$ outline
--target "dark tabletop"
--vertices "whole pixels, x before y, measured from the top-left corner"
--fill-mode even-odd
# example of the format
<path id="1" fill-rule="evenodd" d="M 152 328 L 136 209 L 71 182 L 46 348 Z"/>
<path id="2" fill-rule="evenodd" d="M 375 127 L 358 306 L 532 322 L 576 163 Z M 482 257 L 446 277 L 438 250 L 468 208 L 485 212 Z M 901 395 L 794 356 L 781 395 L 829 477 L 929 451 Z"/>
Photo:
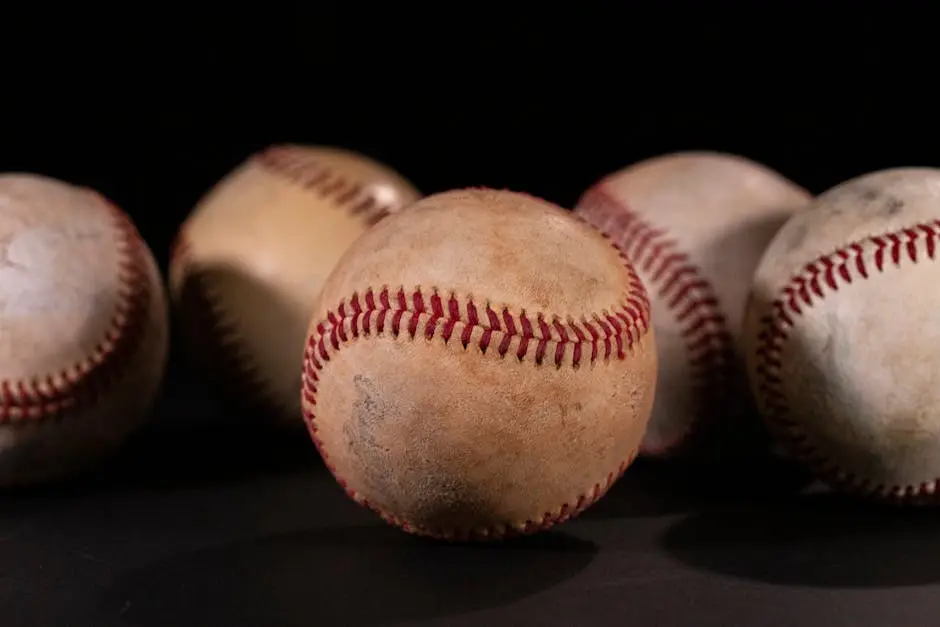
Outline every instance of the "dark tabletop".
<path id="1" fill-rule="evenodd" d="M 524 540 L 485 545 L 447 545 L 412 537 L 386 524 L 348 499 L 324 468 L 308 438 L 276 438 L 227 421 L 224 414 L 190 386 L 170 382 L 154 423 L 95 475 L 67 485 L 5 496 L 0 503 L 0 626 L 5 627 L 168 627 L 357 625 L 624 625 L 885 627 L 940 624 L 940 520 L 932 510 L 873 507 L 800 486 L 791 474 L 761 467 L 703 470 L 638 462 L 602 501 L 575 520 Z"/>

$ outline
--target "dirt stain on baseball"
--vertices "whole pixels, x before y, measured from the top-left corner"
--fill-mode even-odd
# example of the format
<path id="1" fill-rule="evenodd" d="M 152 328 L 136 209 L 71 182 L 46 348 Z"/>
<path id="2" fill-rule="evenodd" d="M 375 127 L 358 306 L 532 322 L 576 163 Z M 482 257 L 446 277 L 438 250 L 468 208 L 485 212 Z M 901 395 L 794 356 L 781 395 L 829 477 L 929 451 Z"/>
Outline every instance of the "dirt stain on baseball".
<path id="1" fill-rule="evenodd" d="M 894 476 L 896 482 L 904 482 L 903 475 L 910 473 L 917 474 L 922 472 L 918 466 L 934 457 L 935 444 L 938 430 L 934 419 L 935 395 L 931 386 L 927 385 L 917 389 L 918 386 L 908 387 L 902 392 L 892 392 L 885 399 L 885 408 L 877 418 L 879 427 L 876 437 L 877 451 L 874 456 L 878 458 L 877 469 L 881 476 Z M 902 385 L 895 384 L 895 389 L 901 389 Z"/>
<path id="2" fill-rule="evenodd" d="M 808 227 L 805 225 L 797 225 L 786 237 L 786 246 L 788 251 L 794 251 L 800 248 L 805 241 L 808 234 Z"/>
<path id="3" fill-rule="evenodd" d="M 26 266 L 18 261 L 11 259 L 9 250 L 17 234 L 6 234 L 0 237 L 0 268 L 6 268 L 22 270 L 27 270 Z"/>
<path id="4" fill-rule="evenodd" d="M 353 376 L 353 385 L 357 393 L 357 399 L 354 404 L 354 408 L 357 424 L 362 428 L 367 429 L 371 432 L 372 427 L 377 423 L 384 422 L 388 405 L 381 397 L 378 389 L 373 380 L 361 374 Z"/>
<path id="5" fill-rule="evenodd" d="M 567 425 L 567 420 L 570 418 L 578 419 L 583 409 L 581 402 L 575 402 L 569 406 L 567 403 L 559 403 L 560 420 L 563 427 Z"/>
<path id="6" fill-rule="evenodd" d="M 491 494 L 474 480 L 474 468 L 468 465 L 460 448 L 432 452 L 417 442 L 420 437 L 417 433 L 409 433 L 407 426 L 394 424 L 401 415 L 401 408 L 390 399 L 380 384 L 367 375 L 357 374 L 351 379 L 355 393 L 350 418 L 343 428 L 347 448 L 357 461 L 357 470 L 370 500 L 384 509 L 398 513 L 408 520 L 431 527 L 447 528 L 468 524 L 479 526 L 496 516 Z M 414 421 L 409 420 L 410 425 L 421 424 L 428 415 L 417 409 Z M 405 446 L 390 445 L 406 442 Z"/>
<path id="7" fill-rule="evenodd" d="M 859 193 L 859 198 L 865 203 L 870 206 L 874 213 L 880 214 L 886 217 L 896 216 L 902 211 L 905 205 L 904 201 L 896 196 L 880 189 L 868 187 L 863 187 Z"/>
<path id="8" fill-rule="evenodd" d="M 883 211 L 887 216 L 895 216 L 901 212 L 905 205 L 904 201 L 898 198 L 890 196 L 886 199 Z"/>
<path id="9" fill-rule="evenodd" d="M 355 374 L 352 381 L 355 393 L 350 420 L 344 424 L 343 431 L 348 449 L 359 462 L 359 470 L 370 489 L 383 494 L 388 494 L 387 485 L 390 480 L 391 468 L 389 447 L 384 445 L 377 433 L 390 417 L 397 414 L 397 407 L 382 392 L 371 377 L 360 374 Z"/>

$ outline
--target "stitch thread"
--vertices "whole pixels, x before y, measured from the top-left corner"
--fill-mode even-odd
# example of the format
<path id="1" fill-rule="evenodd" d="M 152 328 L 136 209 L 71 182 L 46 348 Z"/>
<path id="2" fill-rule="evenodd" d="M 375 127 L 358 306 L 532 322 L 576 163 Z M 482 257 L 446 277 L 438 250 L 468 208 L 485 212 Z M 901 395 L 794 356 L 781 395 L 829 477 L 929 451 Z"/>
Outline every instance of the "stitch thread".
<path id="1" fill-rule="evenodd" d="M 177 299 L 180 328 L 185 332 L 191 355 L 198 360 L 211 359 L 211 368 L 207 368 L 208 375 L 217 385 L 234 384 L 242 391 L 237 405 L 247 414 L 265 413 L 271 411 L 287 414 L 289 410 L 282 399 L 270 389 L 252 355 L 244 346 L 236 324 L 230 320 L 217 295 L 213 293 L 212 279 L 198 270 L 186 273 Z M 191 246 L 183 228 L 177 235 L 171 249 L 171 266 L 184 268 L 190 265 L 192 257 Z"/>
<path id="2" fill-rule="evenodd" d="M 696 403 L 696 419 L 699 424 L 712 423 L 721 413 L 720 408 L 732 398 L 733 341 L 713 286 L 665 229 L 655 227 L 622 203 L 601 186 L 595 186 L 580 199 L 577 210 L 596 227 L 611 234 L 637 268 L 643 272 L 649 287 L 654 288 L 665 311 L 673 316 L 679 327 L 679 334 L 685 345 L 691 371 L 690 381 L 696 397 L 702 401 Z M 668 452 L 689 445 L 690 441 L 684 441 L 661 451 Z"/>
<path id="3" fill-rule="evenodd" d="M 407 532 L 445 540 L 486 540 L 529 534 L 552 527 L 578 515 L 602 497 L 627 469 L 636 456 L 636 451 L 573 503 L 563 503 L 557 512 L 546 512 L 517 526 L 490 527 L 479 529 L 430 529 L 415 525 L 380 508 L 363 497 L 339 475 L 319 436 L 315 411 L 319 372 L 334 353 L 353 340 L 387 333 L 396 338 L 404 334 L 410 339 L 438 337 L 446 343 L 458 341 L 465 350 L 476 348 L 484 354 L 493 349 L 503 359 L 531 360 L 536 367 L 546 366 L 575 368 L 615 359 L 622 360 L 649 329 L 650 315 L 649 302 L 644 286 L 620 249 L 610 242 L 618 251 L 628 273 L 630 286 L 622 302 L 608 311 L 578 320 L 547 317 L 543 314 L 511 313 L 508 308 L 495 308 L 488 302 L 481 305 L 470 299 L 462 300 L 453 294 L 442 295 L 437 289 L 426 292 L 420 288 L 391 290 L 387 287 L 356 293 L 327 313 L 309 337 L 303 361 L 303 410 L 311 437 L 326 466 L 351 499 Z"/>
<path id="4" fill-rule="evenodd" d="M 335 203 L 339 207 L 346 208 L 352 215 L 361 216 L 370 227 L 395 210 L 396 206 L 390 203 L 380 203 L 374 195 L 360 182 L 351 179 L 331 168 L 315 155 L 310 154 L 299 146 L 288 144 L 280 144 L 268 147 L 252 157 L 253 161 L 274 174 L 282 177 L 299 186 Z"/>
<path id="5" fill-rule="evenodd" d="M 282 400 L 270 390 L 260 368 L 249 351 L 245 349 L 237 326 L 227 315 L 209 280 L 198 271 L 186 273 L 179 303 L 191 344 L 200 347 L 199 354 L 212 355 L 214 376 L 218 379 L 236 382 L 247 394 L 240 402 L 252 411 L 265 412 L 273 409 L 284 414 L 289 410 Z M 368 226 L 372 226 L 398 208 L 393 203 L 381 203 L 363 184 L 345 176 L 299 146 L 291 144 L 280 144 L 270 146 L 251 156 L 250 160 L 272 174 L 313 193 L 356 216 L 360 216 Z M 170 248 L 170 265 L 179 268 L 185 268 L 192 263 L 192 245 L 183 226 L 177 234 Z"/>
<path id="6" fill-rule="evenodd" d="M 792 418 L 781 375 L 783 349 L 798 318 L 828 295 L 858 280 L 868 280 L 872 274 L 882 273 L 888 264 L 899 268 L 903 260 L 914 264 L 924 260 L 935 260 L 940 219 L 891 232 L 866 238 L 841 247 L 810 262 L 781 289 L 780 294 L 770 305 L 771 313 L 760 318 L 755 370 L 758 393 L 763 402 L 768 423 L 790 446 L 794 453 L 831 485 L 850 492 L 879 496 L 900 501 L 936 493 L 939 478 L 918 485 L 894 486 L 876 485 L 866 478 L 855 475 L 842 469 L 812 442 L 796 420 Z M 872 263 L 865 261 L 866 251 L 872 255 Z"/>
<path id="7" fill-rule="evenodd" d="M 15 425 L 49 419 L 60 420 L 69 412 L 74 413 L 94 405 L 114 387 L 143 341 L 152 294 L 147 269 L 145 246 L 136 228 L 126 214 L 99 193 L 88 188 L 80 188 L 101 202 L 111 215 L 117 234 L 117 245 L 119 252 L 118 285 L 118 301 L 109 326 L 103 338 L 91 349 L 85 358 L 58 371 L 28 379 L 0 381 L 0 425 Z"/>

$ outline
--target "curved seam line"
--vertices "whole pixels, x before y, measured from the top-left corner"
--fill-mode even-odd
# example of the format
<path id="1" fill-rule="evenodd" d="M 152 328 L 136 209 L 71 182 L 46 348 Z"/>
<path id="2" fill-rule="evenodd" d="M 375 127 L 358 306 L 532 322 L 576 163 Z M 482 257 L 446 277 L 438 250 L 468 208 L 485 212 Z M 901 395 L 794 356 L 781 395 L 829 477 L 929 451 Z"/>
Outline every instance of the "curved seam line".
<path id="1" fill-rule="evenodd" d="M 25 379 L 0 381 L 0 424 L 15 424 L 59 416 L 66 411 L 75 411 L 94 404 L 95 399 L 111 389 L 104 384 L 114 385 L 117 369 L 136 353 L 142 343 L 141 335 L 152 295 L 146 268 L 143 245 L 135 226 L 119 208 L 97 191 L 84 187 L 79 189 L 97 200 L 110 215 L 112 227 L 117 231 L 116 240 L 118 252 L 118 296 L 111 322 L 104 335 L 88 352 L 86 357 L 58 371 Z"/>
<path id="2" fill-rule="evenodd" d="M 731 377 L 730 373 L 732 345 L 731 336 L 714 287 L 697 266 L 690 262 L 691 257 L 675 239 L 668 239 L 668 229 L 655 226 L 623 203 L 607 190 L 602 183 L 588 191 L 578 203 L 578 209 L 594 220 L 598 228 L 618 227 L 612 233 L 627 255 L 649 277 L 648 281 L 656 287 L 659 299 L 676 322 L 678 334 L 685 348 L 696 394 L 714 400 L 698 406 L 696 421 L 701 422 L 708 419 L 714 410 L 713 404 L 727 398 Z M 681 448 L 693 431 L 694 426 L 676 442 L 663 448 L 663 452 Z M 613 205 L 621 214 L 604 215 L 603 204 Z M 696 298 L 696 292 L 702 292 L 701 297 Z"/>
<path id="3" fill-rule="evenodd" d="M 478 528 L 454 529 L 434 529 L 412 524 L 379 508 L 357 493 L 336 470 L 318 433 L 318 427 L 315 412 L 318 376 L 316 372 L 324 367 L 318 356 L 328 362 L 332 351 L 339 351 L 340 347 L 362 336 L 368 336 L 373 323 L 370 316 L 378 311 L 375 322 L 379 334 L 384 333 L 385 317 L 389 311 L 394 312 L 390 324 L 395 336 L 400 335 L 401 319 L 405 313 L 412 313 L 412 319 L 424 315 L 430 317 L 424 329 L 432 328 L 434 332 L 427 338 L 442 337 L 447 345 L 457 325 L 461 320 L 470 331 L 483 328 L 468 323 L 480 320 L 475 303 L 468 299 L 463 303 L 468 320 L 456 319 L 448 337 L 443 337 L 448 331 L 446 324 L 430 326 L 430 319 L 443 312 L 457 316 L 464 313 L 454 294 L 450 295 L 446 308 L 442 298 L 440 303 L 430 302 L 431 314 L 426 311 L 424 294 L 417 289 L 412 297 L 413 312 L 392 310 L 392 297 L 389 289 L 385 286 L 379 296 L 379 303 L 386 309 L 379 311 L 375 306 L 375 295 L 370 289 L 363 298 L 370 309 L 364 310 L 356 307 L 358 292 L 349 298 L 353 316 L 337 316 L 332 310 L 310 335 L 304 353 L 302 377 L 302 400 L 303 414 L 312 439 L 324 462 L 338 483 L 355 502 L 374 511 L 385 521 L 398 526 L 406 531 L 444 539 L 499 538 L 547 529 L 578 515 L 602 497 L 634 461 L 637 453 L 635 448 L 618 467 L 576 499 L 574 506 L 566 502 L 561 504 L 557 513 L 551 511 L 543 513 L 540 518 L 528 519 L 521 524 Z M 631 306 L 636 303 L 637 310 L 633 325 L 617 329 L 618 359 L 626 359 L 626 354 L 622 349 L 622 336 L 626 335 L 630 340 L 626 348 L 630 349 L 650 333 L 650 306 L 644 285 L 620 247 L 607 234 L 580 217 L 572 214 L 578 220 L 602 235 L 616 251 L 628 275 L 628 288 L 623 300 Z M 526 331 L 523 321 L 527 318 L 524 312 L 518 315 L 518 322 L 506 307 L 503 322 L 509 330 L 519 327 Z M 407 333 L 410 339 L 417 337 L 421 325 L 408 321 Z M 407 308 L 408 303 L 403 288 L 399 288 L 394 302 Z M 487 305 L 485 319 L 495 326 L 491 313 L 498 315 Z M 346 300 L 340 302 L 336 310 L 345 314 Z M 354 322 L 362 318 L 364 325 L 361 330 Z M 596 350 L 598 336 L 592 335 L 592 344 Z M 614 306 L 602 312 L 608 319 Z M 561 334 L 559 341 L 566 336 L 552 325 L 547 325 Z M 605 361 L 611 358 L 605 343 Z M 535 318 L 544 321 L 544 314 L 538 313 Z M 461 341 L 466 347 L 470 342 L 464 342 L 465 334 L 461 334 Z M 345 327 L 346 320 L 353 324 L 348 331 Z M 494 328 L 487 328 L 482 333 L 494 332 Z M 456 302 L 456 312 L 451 307 L 450 302 Z M 619 305 L 620 309 L 629 310 L 628 305 Z M 589 314 L 597 320 L 602 314 Z M 438 337 L 437 330 L 442 327 L 444 332 Z M 507 350 L 499 352 L 503 356 L 509 354 Z M 540 330 L 544 332 L 545 327 L 539 325 Z M 485 339 L 481 337 L 477 347 Z M 512 338 L 519 335 L 505 335 Z"/>
<path id="4" fill-rule="evenodd" d="M 352 180 L 326 165 L 315 156 L 307 154 L 301 147 L 291 144 L 279 144 L 268 147 L 252 156 L 253 161 L 272 173 L 277 175 L 306 190 L 312 191 L 334 202 L 337 206 L 346 208 L 353 216 L 362 216 L 368 225 L 374 225 L 399 207 L 400 203 L 380 203 L 372 192 L 365 187 L 362 182 Z"/>
<path id="5" fill-rule="evenodd" d="M 380 204 L 362 184 L 340 174 L 295 144 L 275 144 L 253 155 L 250 160 L 273 174 L 281 177 L 332 202 L 339 208 L 346 208 L 352 215 L 363 216 L 367 225 L 372 226 L 392 213 L 401 203 Z M 207 338 L 219 353 L 229 375 L 249 389 L 254 389 L 255 403 L 281 411 L 289 410 L 278 392 L 262 374 L 263 368 L 244 346 L 244 336 L 236 331 L 237 326 L 225 313 L 226 309 L 203 283 L 193 286 L 198 294 L 199 304 L 194 306 L 201 310 L 197 333 L 207 333 Z M 184 224 L 171 245 L 170 254 L 171 265 L 184 268 L 192 262 L 191 245 Z"/>
<path id="6" fill-rule="evenodd" d="M 191 282 L 191 296 L 196 302 L 180 303 L 190 313 L 186 314 L 192 333 L 201 334 L 218 358 L 217 365 L 224 370 L 226 376 L 239 383 L 240 387 L 254 397 L 253 403 L 267 409 L 280 412 L 288 409 L 277 393 L 262 374 L 262 367 L 244 346 L 243 335 L 236 331 L 237 325 L 229 319 L 218 297 L 213 296 L 206 280 L 197 273 L 184 276 L 182 283 Z M 175 240 L 171 257 L 173 265 L 183 270 L 192 262 L 191 245 L 186 233 L 186 228 L 181 228 Z M 185 299 L 185 285 L 181 285 L 181 295 Z"/>
<path id="7" fill-rule="evenodd" d="M 930 223 L 921 223 L 889 232 L 865 237 L 840 247 L 809 262 L 778 291 L 779 296 L 768 305 L 772 312 L 760 318 L 755 373 L 758 379 L 757 392 L 765 407 L 768 421 L 775 426 L 796 454 L 839 487 L 901 498 L 931 491 L 940 479 L 923 482 L 919 485 L 872 486 L 869 480 L 848 472 L 824 454 L 820 447 L 810 442 L 808 433 L 789 417 L 790 410 L 783 380 L 779 375 L 782 369 L 782 351 L 790 336 L 789 329 L 796 325 L 795 319 L 803 316 L 804 308 L 811 308 L 844 285 L 851 285 L 854 280 L 868 280 L 871 275 L 864 245 L 873 244 L 876 250 L 871 251 L 876 272 L 882 275 L 887 262 L 899 268 L 905 258 L 912 263 L 919 263 L 918 246 L 923 242 L 927 259 L 935 260 L 937 246 L 935 229 L 940 228 L 940 219 Z M 849 271 L 853 264 L 856 275 Z M 886 250 L 891 258 L 885 260 Z"/>

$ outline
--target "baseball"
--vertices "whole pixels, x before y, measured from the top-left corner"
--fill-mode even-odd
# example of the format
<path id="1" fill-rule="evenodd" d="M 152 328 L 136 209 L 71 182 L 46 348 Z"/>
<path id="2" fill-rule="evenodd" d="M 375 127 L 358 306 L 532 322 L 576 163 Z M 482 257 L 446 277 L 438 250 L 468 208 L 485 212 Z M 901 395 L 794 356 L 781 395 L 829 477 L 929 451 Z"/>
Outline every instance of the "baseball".
<path id="1" fill-rule="evenodd" d="M 116 449 L 147 416 L 162 380 L 168 349 L 168 313 L 162 280 L 152 255 L 128 217 L 96 192 L 48 177 L 24 173 L 0 174 L 0 377 L 3 389 L 0 404 L 0 486 L 14 487 L 54 480 L 85 470 Z"/>
<path id="2" fill-rule="evenodd" d="M 170 298 L 192 355 L 205 365 L 200 371 L 209 375 L 227 396 L 235 393 L 234 405 L 244 405 L 271 418 L 270 425 L 303 427 L 298 394 L 303 346 L 309 320 L 319 288 L 343 251 L 373 224 L 420 196 L 413 186 L 390 168 L 362 155 L 338 148 L 285 145 L 271 147 L 250 157 L 205 195 L 182 225 L 172 251 L 169 275 Z"/>
<path id="3" fill-rule="evenodd" d="M 810 202 L 810 193 L 767 167 L 737 155 L 709 152 L 682 152 L 655 157 L 610 174 L 587 190 L 576 205 L 576 212 L 609 235 L 623 248 L 650 292 L 653 324 L 659 349 L 659 373 L 653 413 L 640 452 L 647 457 L 723 457 L 727 455 L 750 455 L 770 444 L 750 399 L 740 347 L 740 330 L 750 278 L 767 243 L 787 218 Z"/>
<path id="4" fill-rule="evenodd" d="M 656 351 L 645 287 L 617 248 L 589 225 L 551 203 L 515 192 L 478 189 L 450 191 L 429 196 L 383 221 L 353 244 L 326 282 L 309 329 L 304 361 L 302 404 L 309 431 L 328 467 L 352 499 L 409 533 L 451 540 L 490 539 L 536 532 L 575 516 L 600 498 L 632 462 L 651 412 L 656 374 Z"/>
<path id="5" fill-rule="evenodd" d="M 833 487 L 874 497 L 911 502 L 935 498 L 940 470 L 940 389 L 936 386 L 940 363 L 932 338 L 940 333 L 937 254 L 940 225 L 940 169 L 900 168 L 870 173 L 843 183 L 818 196 L 810 210 L 792 217 L 770 243 L 755 273 L 745 321 L 745 342 L 749 378 L 764 418 L 792 454 Z"/>

